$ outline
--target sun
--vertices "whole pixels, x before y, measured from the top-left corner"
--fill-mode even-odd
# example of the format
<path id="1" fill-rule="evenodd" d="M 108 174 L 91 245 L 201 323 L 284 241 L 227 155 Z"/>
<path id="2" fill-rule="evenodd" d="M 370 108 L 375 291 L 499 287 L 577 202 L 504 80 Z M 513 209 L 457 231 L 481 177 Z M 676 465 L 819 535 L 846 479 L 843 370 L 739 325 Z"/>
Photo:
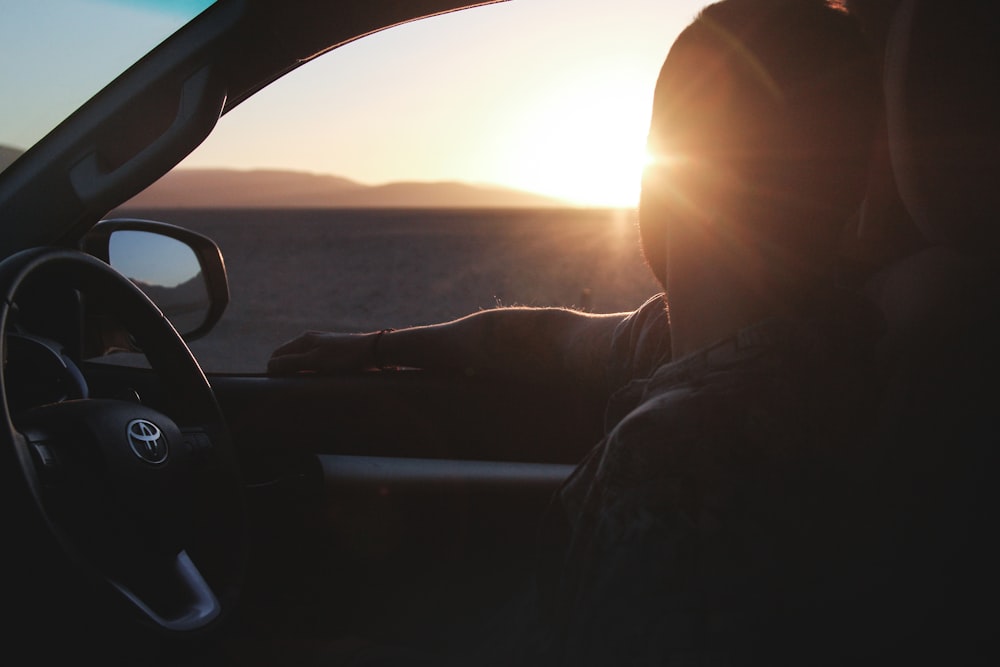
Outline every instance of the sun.
<path id="1" fill-rule="evenodd" d="M 650 103 L 648 85 L 628 85 L 627 81 L 614 80 L 604 85 L 592 85 L 555 93 L 533 111 L 529 126 L 523 128 L 517 151 L 519 157 L 515 183 L 519 187 L 566 200 L 573 204 L 582 206 L 631 208 L 637 206 L 642 172 L 648 159 L 645 149 Z"/>

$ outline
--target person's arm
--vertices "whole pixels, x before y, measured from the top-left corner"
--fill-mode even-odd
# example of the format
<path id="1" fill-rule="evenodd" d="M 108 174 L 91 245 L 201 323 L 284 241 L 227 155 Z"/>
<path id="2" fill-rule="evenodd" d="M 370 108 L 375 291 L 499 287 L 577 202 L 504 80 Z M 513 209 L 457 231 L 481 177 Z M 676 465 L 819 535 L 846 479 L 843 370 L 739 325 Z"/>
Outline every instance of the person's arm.
<path id="1" fill-rule="evenodd" d="M 403 367 L 445 370 L 486 377 L 513 378 L 547 382 L 572 382 L 603 389 L 614 329 L 629 313 L 592 314 L 561 308 L 503 308 L 482 311 L 446 323 L 388 331 L 357 334 L 309 332 L 275 350 L 268 365 L 270 373 L 318 372 L 325 373 L 372 368 Z"/>

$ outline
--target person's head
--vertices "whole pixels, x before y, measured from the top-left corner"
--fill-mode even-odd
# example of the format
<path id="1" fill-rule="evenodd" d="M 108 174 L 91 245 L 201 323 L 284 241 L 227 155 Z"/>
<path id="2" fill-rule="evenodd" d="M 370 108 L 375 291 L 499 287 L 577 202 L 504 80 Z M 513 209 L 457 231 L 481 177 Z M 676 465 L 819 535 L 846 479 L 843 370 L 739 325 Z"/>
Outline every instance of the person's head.
<path id="1" fill-rule="evenodd" d="M 723 262 L 712 271 L 757 276 L 762 266 L 766 274 L 760 289 L 797 289 L 825 273 L 834 258 L 837 237 L 863 197 L 872 137 L 879 108 L 877 65 L 854 18 L 820 0 L 726 0 L 706 7 L 672 45 L 656 85 L 648 147 L 651 161 L 644 174 L 639 216 L 643 248 L 648 264 L 668 292 L 700 261 Z"/>

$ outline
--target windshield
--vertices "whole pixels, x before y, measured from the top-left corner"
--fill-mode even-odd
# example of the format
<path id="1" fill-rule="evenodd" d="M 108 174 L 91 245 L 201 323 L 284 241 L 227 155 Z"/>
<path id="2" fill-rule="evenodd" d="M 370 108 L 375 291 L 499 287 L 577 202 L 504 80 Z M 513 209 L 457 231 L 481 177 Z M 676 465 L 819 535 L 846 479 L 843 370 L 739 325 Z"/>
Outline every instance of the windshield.
<path id="1" fill-rule="evenodd" d="M 0 0 L 0 94 L 4 99 L 0 127 L 0 171 L 6 167 L 119 74 L 211 4 L 214 0 Z"/>

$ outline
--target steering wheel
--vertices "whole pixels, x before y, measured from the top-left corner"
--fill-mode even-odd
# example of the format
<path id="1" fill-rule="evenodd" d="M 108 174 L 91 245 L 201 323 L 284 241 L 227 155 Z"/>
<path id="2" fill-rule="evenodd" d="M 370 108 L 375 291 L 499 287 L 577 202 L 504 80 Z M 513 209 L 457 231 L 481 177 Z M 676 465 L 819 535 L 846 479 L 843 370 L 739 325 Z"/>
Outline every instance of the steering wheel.
<path id="1" fill-rule="evenodd" d="M 20 504 L 11 511 L 32 515 L 29 521 L 77 579 L 81 574 L 90 583 L 84 587 L 114 601 L 126 617 L 169 637 L 203 635 L 220 625 L 236 603 L 244 573 L 248 541 L 240 471 L 226 425 L 209 383 L 185 343 L 155 305 L 133 283 L 99 259 L 74 250 L 37 248 L 16 253 L 0 263 L 0 335 L 7 360 L 7 332 L 13 330 L 18 298 L 34 288 L 53 286 L 77 291 L 85 308 L 97 304 L 120 321 L 145 353 L 166 398 L 163 412 L 135 401 L 86 398 L 53 403 L 12 414 L 5 374 L 0 372 L 0 465 L 9 463 Z"/>

